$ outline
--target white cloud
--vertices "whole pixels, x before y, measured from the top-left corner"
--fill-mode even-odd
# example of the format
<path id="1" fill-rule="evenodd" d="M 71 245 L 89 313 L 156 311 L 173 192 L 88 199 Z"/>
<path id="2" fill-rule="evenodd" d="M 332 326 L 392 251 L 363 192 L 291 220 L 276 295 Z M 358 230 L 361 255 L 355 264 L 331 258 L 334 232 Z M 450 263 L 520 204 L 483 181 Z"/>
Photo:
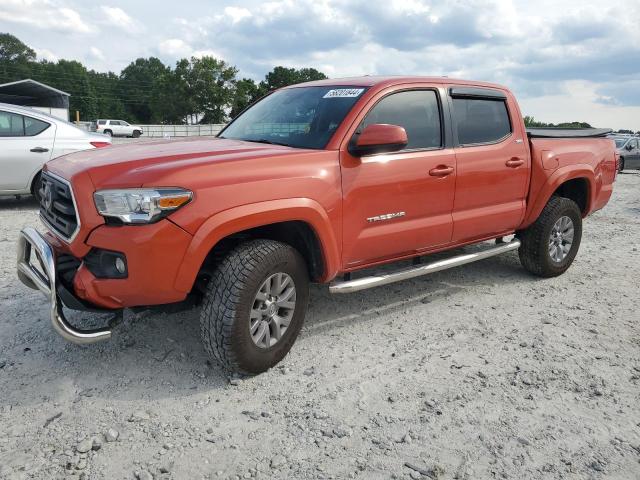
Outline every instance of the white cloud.
<path id="1" fill-rule="evenodd" d="M 539 120 L 556 123 L 570 121 L 585 121 L 595 127 L 614 128 L 614 129 L 629 128 L 640 131 L 640 106 L 629 106 L 611 105 L 603 103 L 603 98 L 597 94 L 598 86 L 592 82 L 578 81 L 566 82 L 565 87 L 556 94 L 520 99 L 520 104 L 523 115 L 530 115 Z"/>
<path id="2" fill-rule="evenodd" d="M 187 57 L 191 56 L 192 52 L 194 51 L 192 47 L 183 40 L 176 38 L 172 38 L 163 41 L 159 43 L 158 48 L 161 53 L 168 56 L 173 57 Z"/>
<path id="3" fill-rule="evenodd" d="M 60 59 L 59 58 L 56 54 L 51 51 L 47 49 L 42 49 L 35 47 L 33 47 L 33 49 L 36 53 L 38 61 L 39 60 L 46 60 L 50 62 L 56 62 Z"/>
<path id="4" fill-rule="evenodd" d="M 104 61 L 106 57 L 105 56 L 103 52 L 98 47 L 92 46 L 89 50 L 89 57 L 93 60 Z"/>
<path id="5" fill-rule="evenodd" d="M 49 30 L 73 33 L 90 33 L 93 29 L 88 23 L 84 21 L 79 13 L 75 10 L 68 7 L 62 6 L 55 2 L 50 0 L 2 0 L 0 7 L 0 20 L 12 23 L 27 25 L 33 27 L 44 30 Z"/>
<path id="6" fill-rule="evenodd" d="M 249 10 L 245 8 L 229 6 L 224 9 L 224 13 L 231 19 L 233 23 L 237 23 L 243 20 L 252 16 L 252 14 Z"/>
<path id="7" fill-rule="evenodd" d="M 100 8 L 101 12 L 104 17 L 103 22 L 107 25 L 116 27 L 128 32 L 133 33 L 141 30 L 142 26 L 121 8 L 102 5 Z"/>

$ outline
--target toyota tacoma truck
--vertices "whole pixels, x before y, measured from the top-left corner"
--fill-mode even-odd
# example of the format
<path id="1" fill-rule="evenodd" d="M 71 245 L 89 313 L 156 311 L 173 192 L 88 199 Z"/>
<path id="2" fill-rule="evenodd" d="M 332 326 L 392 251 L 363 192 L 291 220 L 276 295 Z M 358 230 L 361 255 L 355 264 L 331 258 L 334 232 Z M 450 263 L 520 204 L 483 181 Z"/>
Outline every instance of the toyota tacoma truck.
<path id="1" fill-rule="evenodd" d="M 168 139 L 71 154 L 46 163 L 42 176 L 40 216 L 47 230 L 43 235 L 29 227 L 19 237 L 17 271 L 22 282 L 48 296 L 53 328 L 66 339 L 81 344 L 110 338 L 113 325 L 91 330 L 68 321 L 63 309 L 121 312 L 125 308 L 148 307 L 201 299 L 201 335 L 207 352 L 231 375 L 257 374 L 275 365 L 287 354 L 301 329 L 307 308 L 310 282 L 325 284 L 336 294 L 376 287 L 517 250 L 523 267 L 536 276 L 551 277 L 564 273 L 575 259 L 581 240 L 583 219 L 608 203 L 617 171 L 615 148 L 605 129 L 569 130 L 526 130 L 515 96 L 506 87 L 479 82 L 427 77 L 365 77 L 304 83 L 274 91 L 245 110 L 215 138 Z M 411 259 L 381 274 L 371 267 Z M 428 254 L 455 249 L 446 259 L 429 260 Z"/>

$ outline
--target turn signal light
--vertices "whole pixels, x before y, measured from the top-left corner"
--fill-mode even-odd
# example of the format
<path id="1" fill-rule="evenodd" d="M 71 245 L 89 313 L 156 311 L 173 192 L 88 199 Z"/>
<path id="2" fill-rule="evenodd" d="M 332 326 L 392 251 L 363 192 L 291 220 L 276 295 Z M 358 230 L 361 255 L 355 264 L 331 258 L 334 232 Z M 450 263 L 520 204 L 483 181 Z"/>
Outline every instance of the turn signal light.
<path id="1" fill-rule="evenodd" d="M 162 209 L 175 209 L 181 206 L 190 201 L 191 197 L 191 194 L 182 194 L 168 197 L 163 197 L 158 200 L 158 206 Z"/>

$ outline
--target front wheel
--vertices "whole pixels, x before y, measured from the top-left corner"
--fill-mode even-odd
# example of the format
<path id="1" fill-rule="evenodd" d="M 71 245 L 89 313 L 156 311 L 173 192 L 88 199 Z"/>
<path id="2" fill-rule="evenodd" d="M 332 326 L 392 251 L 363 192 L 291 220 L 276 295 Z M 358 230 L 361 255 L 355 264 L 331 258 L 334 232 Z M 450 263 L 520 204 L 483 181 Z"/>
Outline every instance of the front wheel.
<path id="1" fill-rule="evenodd" d="M 41 199 L 40 191 L 42 187 L 42 182 L 41 173 L 38 173 L 34 179 L 33 183 L 32 184 L 32 193 L 37 202 L 40 203 Z"/>
<path id="2" fill-rule="evenodd" d="M 135 130 L 134 132 L 133 130 L 132 138 L 139 138 L 141 136 L 141 132 L 137 130 Z"/>
<path id="3" fill-rule="evenodd" d="M 525 269 L 534 274 L 543 277 L 554 277 L 562 274 L 570 267 L 578 251 L 582 233 L 582 217 L 580 209 L 574 201 L 563 197 L 554 196 L 549 201 L 536 221 L 525 230 L 517 234 L 521 241 L 519 252 L 520 260 Z"/>
<path id="4" fill-rule="evenodd" d="M 618 172 L 622 172 L 624 170 L 625 166 L 625 162 L 623 157 L 620 157 L 619 160 L 618 168 Z"/>
<path id="5" fill-rule="evenodd" d="M 309 293 L 309 280 L 305 261 L 293 247 L 280 242 L 269 240 L 254 240 L 240 245 L 228 254 L 217 267 L 208 285 L 200 319 L 202 339 L 206 350 L 228 373 L 246 375 L 261 373 L 276 365 L 288 353 L 296 339 L 303 323 L 307 308 Z"/>

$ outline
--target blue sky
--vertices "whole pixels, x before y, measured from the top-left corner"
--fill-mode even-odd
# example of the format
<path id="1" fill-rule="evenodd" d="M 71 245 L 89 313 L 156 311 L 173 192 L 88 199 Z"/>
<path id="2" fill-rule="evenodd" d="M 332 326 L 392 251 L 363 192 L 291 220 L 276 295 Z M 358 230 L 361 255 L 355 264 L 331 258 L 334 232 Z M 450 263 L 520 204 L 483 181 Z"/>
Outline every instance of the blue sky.
<path id="1" fill-rule="evenodd" d="M 325 0 L 219 1 L 189 0 L 165 2 L 152 1 L 4 0 L 0 1 L 0 31 L 12 33 L 34 48 L 41 59 L 78 59 L 93 69 L 119 71 L 136 57 L 157 56 L 171 65 L 180 57 L 214 55 L 238 66 L 241 75 L 259 80 L 275 65 L 316 67 L 332 77 L 368 74 L 410 74 L 441 75 L 497 82 L 511 87 L 517 94 L 524 113 L 545 121 L 583 120 L 604 127 L 640 129 L 640 4 L 639 0 L 596 1 L 584 0 L 530 1 L 508 0 L 437 1 L 423 0 Z"/>

